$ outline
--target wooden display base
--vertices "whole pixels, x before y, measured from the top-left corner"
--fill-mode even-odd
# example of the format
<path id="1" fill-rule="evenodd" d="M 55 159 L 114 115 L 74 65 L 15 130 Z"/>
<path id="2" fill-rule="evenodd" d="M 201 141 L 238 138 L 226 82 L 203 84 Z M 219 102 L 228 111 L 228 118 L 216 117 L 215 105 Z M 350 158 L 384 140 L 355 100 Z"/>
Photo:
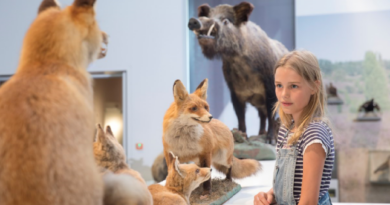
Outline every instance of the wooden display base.
<path id="1" fill-rule="evenodd" d="M 193 191 L 190 197 L 190 204 L 193 205 L 220 205 L 222 204 L 232 197 L 241 190 L 241 186 L 233 181 L 221 179 L 212 179 L 212 186 L 211 184 L 212 189 L 211 194 L 206 198 L 200 197 L 203 192 L 203 186 L 201 185 L 196 189 Z"/>

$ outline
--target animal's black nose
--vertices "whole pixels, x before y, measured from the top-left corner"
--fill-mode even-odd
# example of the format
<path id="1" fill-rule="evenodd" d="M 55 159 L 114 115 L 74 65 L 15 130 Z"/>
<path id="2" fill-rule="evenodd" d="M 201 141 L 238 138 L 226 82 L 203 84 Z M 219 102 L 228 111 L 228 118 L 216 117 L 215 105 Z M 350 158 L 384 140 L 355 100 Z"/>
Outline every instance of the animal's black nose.
<path id="1" fill-rule="evenodd" d="M 210 116 L 209 119 L 211 120 L 213 117 L 214 116 Z"/>
<path id="2" fill-rule="evenodd" d="M 194 18 L 192 18 L 189 20 L 188 27 L 190 30 L 199 29 L 201 28 L 201 23 L 198 19 Z"/>

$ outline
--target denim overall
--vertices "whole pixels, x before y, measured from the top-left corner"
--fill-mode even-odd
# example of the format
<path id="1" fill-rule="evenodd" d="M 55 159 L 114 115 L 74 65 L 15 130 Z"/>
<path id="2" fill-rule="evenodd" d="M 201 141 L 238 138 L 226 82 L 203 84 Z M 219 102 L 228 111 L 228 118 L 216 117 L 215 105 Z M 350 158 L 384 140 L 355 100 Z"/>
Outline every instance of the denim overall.
<path id="1" fill-rule="evenodd" d="M 294 183 L 295 169 L 298 152 L 297 143 L 292 145 L 290 149 L 284 149 L 280 148 L 277 154 L 275 167 L 274 174 L 274 182 L 273 187 L 274 191 L 275 199 L 278 205 L 296 205 L 296 201 L 295 201 L 293 193 Z M 328 193 L 327 193 L 321 197 L 318 202 L 318 205 L 330 205 L 332 204 Z M 285 139 L 288 135 L 288 130 L 284 137 Z"/>

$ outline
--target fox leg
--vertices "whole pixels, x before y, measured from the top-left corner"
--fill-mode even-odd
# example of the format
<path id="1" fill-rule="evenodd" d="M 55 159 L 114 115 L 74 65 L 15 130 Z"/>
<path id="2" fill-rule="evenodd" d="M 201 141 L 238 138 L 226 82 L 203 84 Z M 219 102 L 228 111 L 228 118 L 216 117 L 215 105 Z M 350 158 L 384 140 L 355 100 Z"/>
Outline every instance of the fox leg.
<path id="1" fill-rule="evenodd" d="M 230 180 L 231 181 L 232 180 L 231 173 L 232 167 L 228 168 L 228 171 L 227 171 L 225 180 Z"/>
<path id="2" fill-rule="evenodd" d="M 209 153 L 205 155 L 203 155 L 199 157 L 200 167 L 205 167 L 210 168 L 211 166 L 211 154 Z M 207 195 L 211 193 L 211 176 L 210 179 L 204 182 L 203 185 L 203 195 Z"/>

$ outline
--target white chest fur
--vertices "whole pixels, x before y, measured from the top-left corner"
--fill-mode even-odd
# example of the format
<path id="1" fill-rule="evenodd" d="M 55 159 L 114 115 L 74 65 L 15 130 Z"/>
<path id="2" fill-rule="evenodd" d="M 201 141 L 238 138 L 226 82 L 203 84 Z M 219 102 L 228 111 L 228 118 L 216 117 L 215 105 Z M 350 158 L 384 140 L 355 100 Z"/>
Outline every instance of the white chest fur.
<path id="1" fill-rule="evenodd" d="M 203 133 L 203 128 L 200 124 L 189 118 L 182 117 L 176 119 L 171 122 L 167 130 L 164 134 L 164 138 L 165 142 L 169 144 L 171 151 L 180 158 L 181 157 L 185 157 L 193 155 L 196 155 L 202 151 L 202 148 L 198 142 L 201 137 L 202 137 Z"/>

